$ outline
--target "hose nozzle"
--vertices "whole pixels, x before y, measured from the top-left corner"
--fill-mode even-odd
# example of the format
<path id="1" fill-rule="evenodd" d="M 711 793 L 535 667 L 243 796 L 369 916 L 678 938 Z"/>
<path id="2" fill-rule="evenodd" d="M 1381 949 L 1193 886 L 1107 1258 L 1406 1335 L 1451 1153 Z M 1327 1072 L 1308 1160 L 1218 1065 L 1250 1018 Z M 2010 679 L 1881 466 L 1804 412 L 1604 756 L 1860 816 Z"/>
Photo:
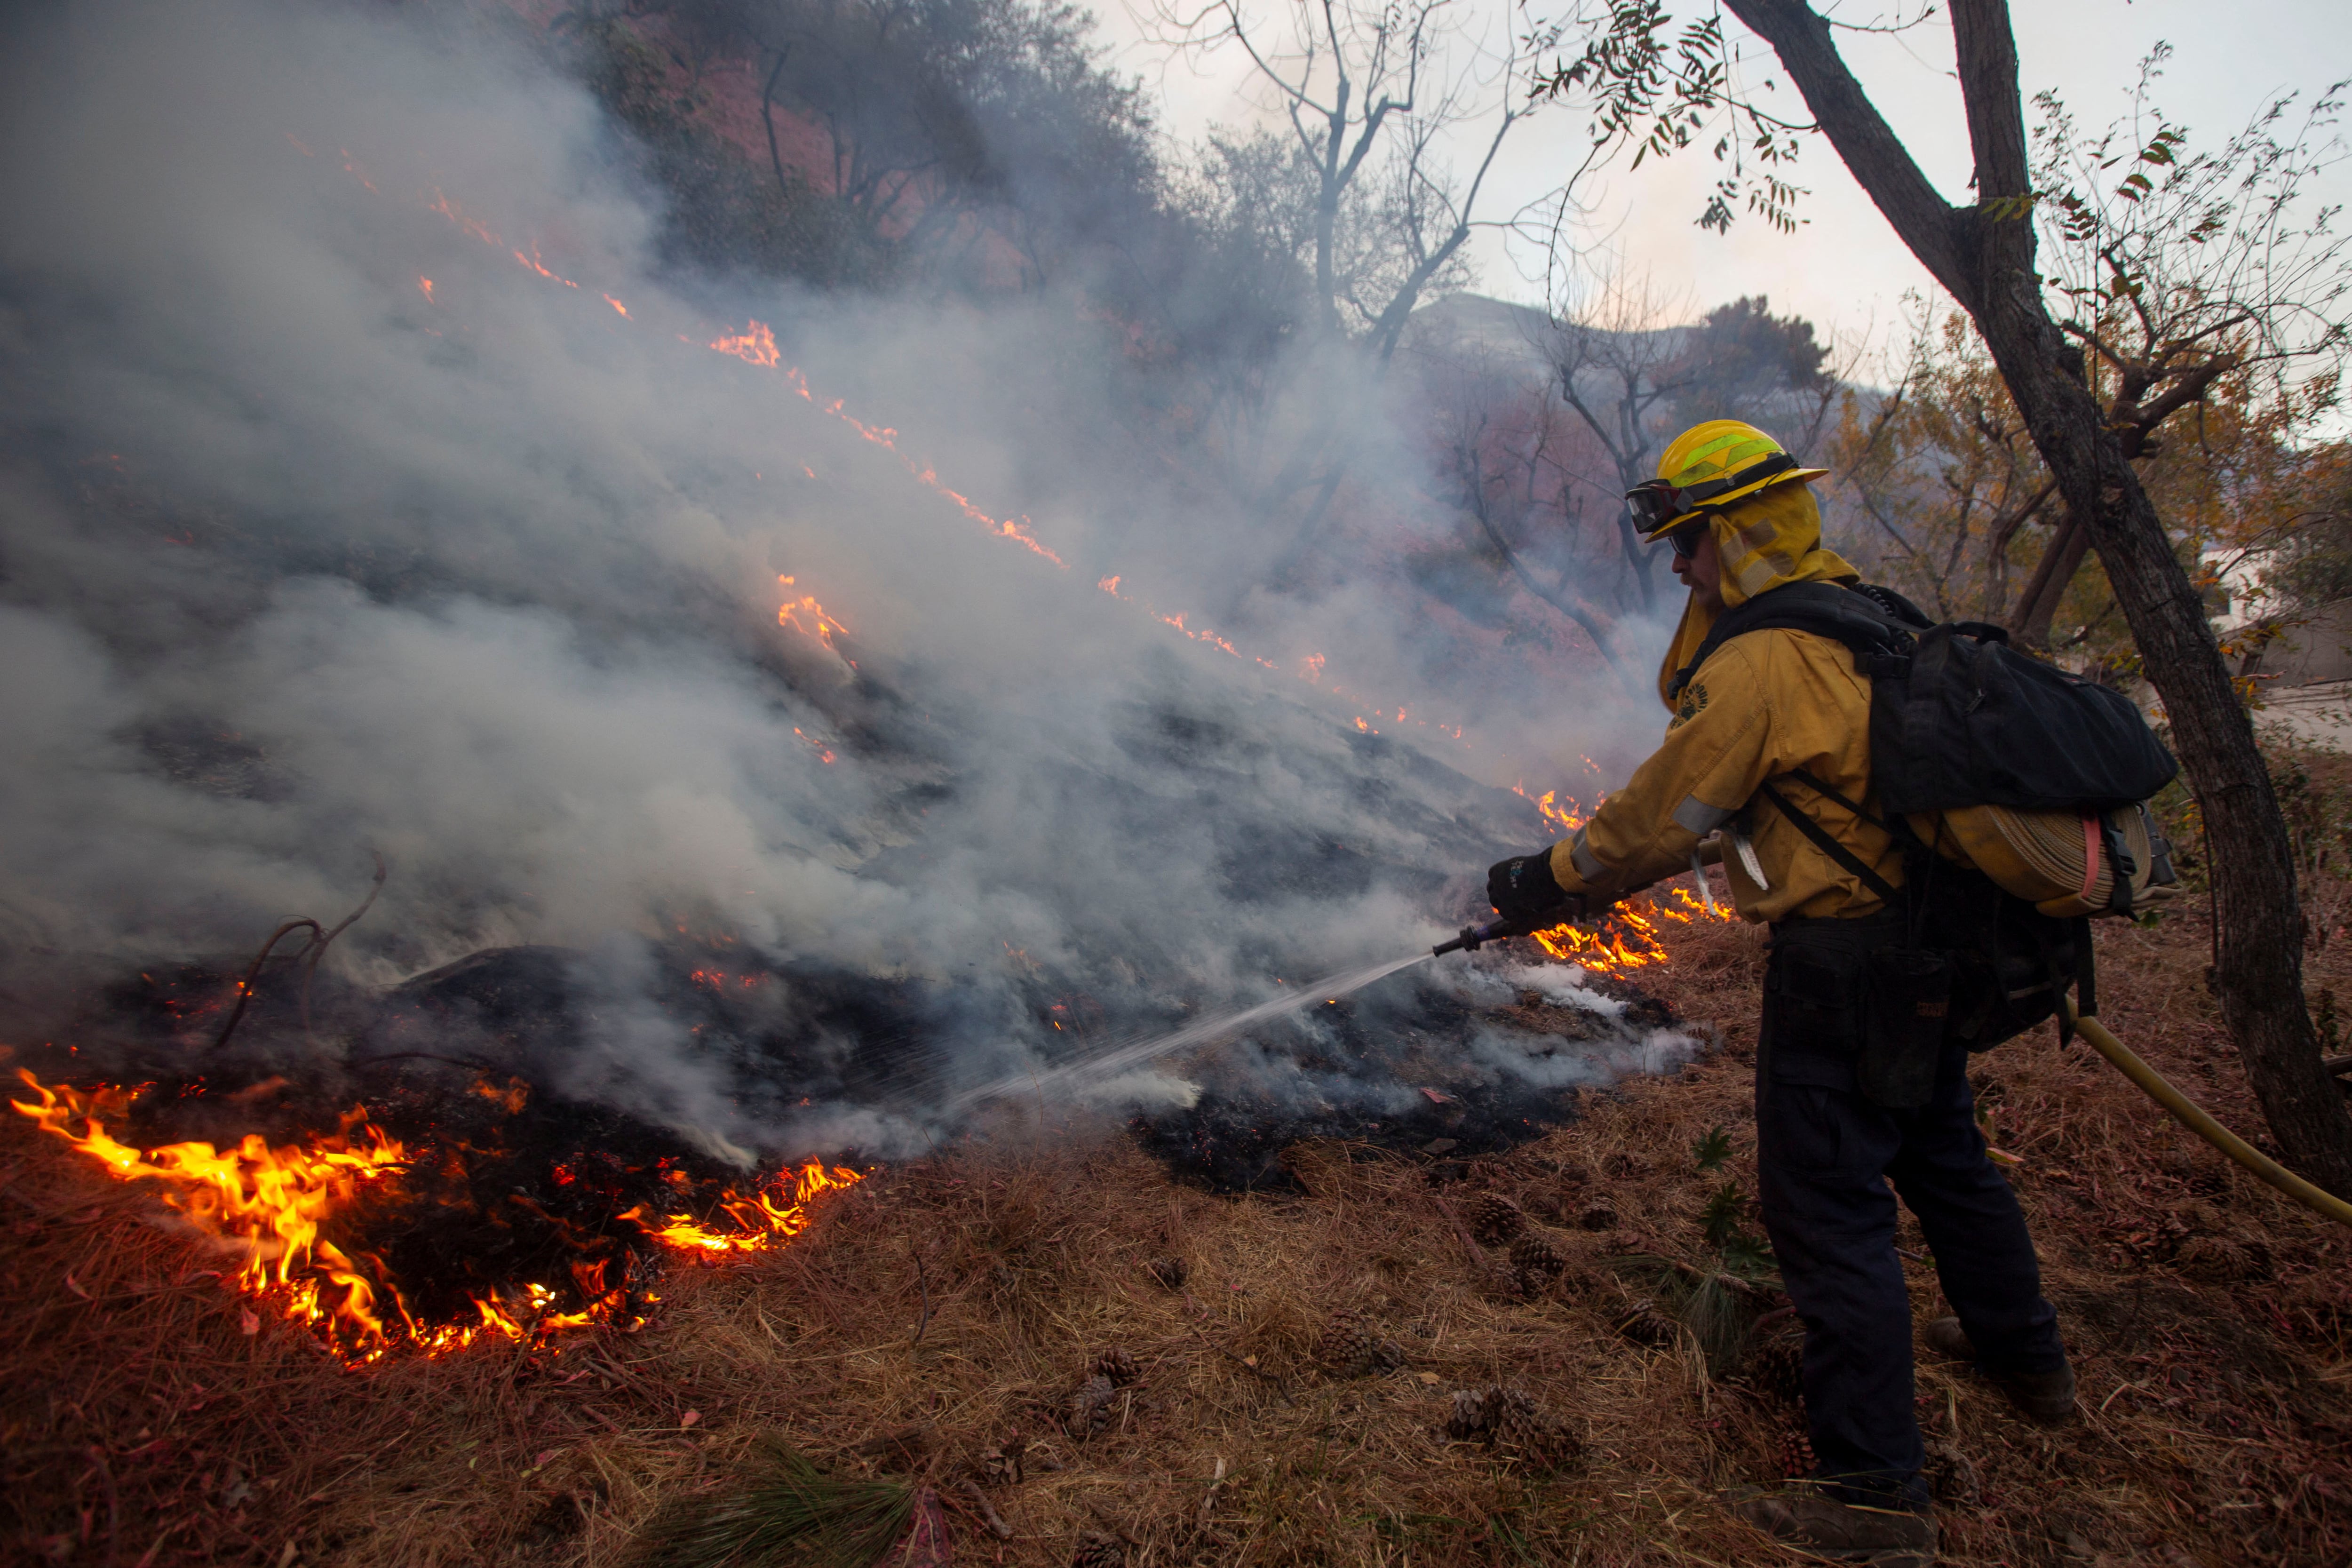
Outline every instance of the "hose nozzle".
<path id="1" fill-rule="evenodd" d="M 1433 948 L 1433 956 L 1442 956 L 1456 951 L 1477 951 L 1484 943 L 1528 934 L 1526 929 L 1507 920 L 1499 920 L 1485 924 L 1465 926 L 1456 938 Z"/>

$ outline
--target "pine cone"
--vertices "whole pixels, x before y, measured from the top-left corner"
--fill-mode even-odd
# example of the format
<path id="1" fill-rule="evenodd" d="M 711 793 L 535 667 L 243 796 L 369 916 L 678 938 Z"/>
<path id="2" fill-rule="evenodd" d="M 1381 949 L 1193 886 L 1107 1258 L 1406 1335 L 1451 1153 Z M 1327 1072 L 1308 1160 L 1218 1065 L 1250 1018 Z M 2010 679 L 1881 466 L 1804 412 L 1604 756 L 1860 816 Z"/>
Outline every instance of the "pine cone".
<path id="1" fill-rule="evenodd" d="M 1080 1538 L 1072 1558 L 1071 1568 L 1121 1568 L 1126 1560 L 1126 1546 L 1118 1538 L 1096 1532 L 1089 1532 Z"/>
<path id="2" fill-rule="evenodd" d="M 1075 1439 L 1083 1440 L 1108 1419 L 1108 1407 L 1116 1394 L 1115 1385 L 1108 1377 L 1097 1374 L 1088 1377 L 1066 1403 L 1064 1421 L 1066 1428 Z"/>
<path id="3" fill-rule="evenodd" d="M 2223 1283 L 2253 1278 L 2260 1272 L 2247 1249 L 2226 1238 L 2211 1236 L 2196 1236 L 2181 1246 L 2173 1260 L 2176 1268 L 2189 1278 L 2208 1282 Z"/>
<path id="4" fill-rule="evenodd" d="M 1670 1346 L 1677 1341 L 1679 1330 L 1674 1320 L 1658 1311 L 1651 1300 L 1643 1300 L 1634 1303 L 1630 1312 L 1616 1324 L 1616 1331 L 1622 1337 L 1635 1343 L 1659 1347 Z"/>
<path id="5" fill-rule="evenodd" d="M 1317 1359 L 1337 1376 L 1349 1378 L 1365 1376 L 1402 1365 L 1405 1358 L 1401 1347 L 1380 1334 L 1359 1312 L 1343 1309 L 1331 1316 L 1318 1344 Z"/>
<path id="6" fill-rule="evenodd" d="M 1806 1428 L 1801 1424 L 1783 1430 L 1775 1453 L 1776 1479 L 1785 1480 L 1798 1480 L 1809 1478 L 1814 1473 L 1816 1459 Z"/>
<path id="7" fill-rule="evenodd" d="M 1123 1386 L 1134 1381 L 1139 1374 L 1140 1367 L 1132 1353 L 1121 1347 L 1112 1347 L 1100 1353 L 1092 1363 L 1090 1371 L 1094 1376 L 1108 1380 L 1113 1386 Z"/>
<path id="8" fill-rule="evenodd" d="M 983 1452 L 982 1462 L 985 1476 L 991 1485 L 1019 1485 L 1025 1479 L 1024 1464 L 1026 1444 L 1023 1434 L 1016 1428 L 1009 1429 L 998 1444 Z"/>
<path id="9" fill-rule="evenodd" d="M 1759 1394 L 1789 1405 L 1801 1405 L 1802 1393 L 1802 1338 L 1793 1334 L 1775 1337 L 1750 1349 L 1741 1371 L 1744 1378 Z"/>
<path id="10" fill-rule="evenodd" d="M 1472 1268 L 1474 1284 L 1480 1293 L 1496 1299 L 1516 1300 L 1524 1295 L 1521 1279 L 1517 1273 L 1502 1261 L 1488 1258 L 1482 1258 Z"/>
<path id="11" fill-rule="evenodd" d="M 1568 1467 L 1581 1457 L 1583 1445 L 1564 1423 L 1517 1389 L 1500 1390 L 1494 1435 L 1497 1453 L 1516 1459 L 1538 1474 L 1549 1474 Z"/>
<path id="12" fill-rule="evenodd" d="M 1581 1229 L 1596 1232 L 1612 1229 L 1618 1225 L 1618 1215 L 1614 1210 L 1605 1205 L 1594 1205 L 1585 1209 L 1579 1215 L 1578 1223 Z"/>
<path id="13" fill-rule="evenodd" d="M 1486 1392 L 1465 1389 L 1454 1391 L 1451 1396 L 1451 1410 L 1444 1428 L 1448 1436 L 1459 1442 L 1491 1436 L 1496 1421 L 1496 1412 L 1490 1402 Z"/>
<path id="14" fill-rule="evenodd" d="M 1567 1266 L 1568 1258 L 1549 1235 L 1539 1230 L 1526 1230 L 1512 1243 L 1509 1254 L 1510 1262 L 1522 1291 L 1532 1296 L 1561 1274 Z"/>
<path id="15" fill-rule="evenodd" d="M 1185 1284 L 1188 1277 L 1187 1267 L 1181 1258 L 1171 1255 L 1152 1258 L 1146 1265 L 1147 1269 L 1162 1287 L 1171 1290 L 1181 1290 Z"/>
<path id="16" fill-rule="evenodd" d="M 1487 1193 L 1475 1197 L 1467 1206 L 1467 1222 L 1471 1233 L 1479 1243 L 1488 1246 L 1498 1246 L 1519 1235 L 1526 1226 L 1526 1215 L 1515 1202 L 1498 1194 Z"/>
<path id="17" fill-rule="evenodd" d="M 1975 1466 L 1957 1444 L 1941 1440 L 1927 1443 L 1925 1476 L 1937 1500 L 1964 1506 L 1977 1506 L 1981 1500 Z"/>

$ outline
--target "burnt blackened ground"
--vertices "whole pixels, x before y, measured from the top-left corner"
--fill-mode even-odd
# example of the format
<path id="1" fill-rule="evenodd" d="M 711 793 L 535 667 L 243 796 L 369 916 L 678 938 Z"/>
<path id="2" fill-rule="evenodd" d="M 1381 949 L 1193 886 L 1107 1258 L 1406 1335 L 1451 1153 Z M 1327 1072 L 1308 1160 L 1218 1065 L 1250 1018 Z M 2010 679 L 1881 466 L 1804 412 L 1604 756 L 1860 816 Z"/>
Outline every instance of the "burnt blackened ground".
<path id="1" fill-rule="evenodd" d="M 474 1321 L 472 1299 L 504 1300 L 527 1318 L 522 1286 L 546 1287 L 559 1313 L 599 1304 L 626 1318 L 660 1257 L 647 1232 L 678 1215 L 724 1233 L 740 1228 L 722 1207 L 757 1190 L 748 1156 L 651 1107 L 633 1111 L 583 1075 L 604 1002 L 584 953 L 527 946 L 482 952 L 375 997 L 322 981 L 312 988 L 310 1031 L 301 1028 L 299 966 L 278 960 L 264 967 L 236 1035 L 216 1049 L 243 965 L 199 961 L 151 970 L 100 988 L 89 1007 L 110 1027 L 106 1050 L 28 1052 L 26 1062 L 43 1081 L 89 1085 L 94 1076 L 132 1087 L 127 1103 L 108 1112 L 109 1131 L 142 1149 L 196 1140 L 227 1150 L 250 1134 L 275 1148 L 335 1132 L 358 1113 L 404 1148 L 406 1168 L 398 1183 L 364 1183 L 326 1219 L 321 1235 L 379 1282 L 396 1281 L 404 1308 L 423 1325 Z M 779 976 L 721 972 L 681 953 L 676 975 L 660 976 L 682 1028 L 747 1032 L 726 1039 L 774 1095 L 836 1097 L 857 1090 L 921 1030 L 925 1005 L 901 983 L 801 986 L 793 1030 L 750 1033 L 761 985 L 781 986 Z"/>
<path id="2" fill-rule="evenodd" d="M 678 1215 L 723 1231 L 733 1227 L 723 1205 L 753 1187 L 746 1155 L 665 1106 L 628 1106 L 593 1070 L 614 999 L 591 954 L 545 946 L 481 952 L 374 996 L 322 978 L 312 984 L 305 1031 L 299 963 L 265 965 L 236 1037 L 215 1050 L 242 967 L 225 961 L 157 967 L 104 988 L 91 1000 L 136 1090 L 116 1134 L 144 1148 L 195 1139 L 225 1148 L 255 1132 L 274 1147 L 335 1130 L 353 1106 L 408 1151 L 408 1172 L 336 1212 L 324 1236 L 380 1280 L 397 1280 L 407 1309 L 425 1324 L 462 1321 L 473 1298 L 519 1300 L 523 1284 L 546 1286 L 561 1313 L 601 1304 L 626 1314 L 659 1261 L 646 1229 Z M 1299 1189 L 1284 1152 L 1307 1139 L 1412 1154 L 1440 1181 L 1573 1118 L 1579 1093 L 1671 1017 L 1663 1005 L 1620 982 L 1589 980 L 1601 1007 L 1561 1005 L 1528 991 L 1507 1005 L 1473 1005 L 1443 976 L 1402 974 L 1259 1034 L 1200 1049 L 1176 1068 L 1202 1086 L 1192 1105 L 1136 1116 L 1132 1135 L 1179 1179 L 1216 1192 Z M 936 1106 L 950 1083 L 941 1042 L 970 1023 L 971 999 L 935 983 L 760 965 L 728 949 L 678 945 L 630 984 L 631 1005 L 649 995 L 705 1062 L 725 1069 L 748 1113 L 806 1105 Z M 1087 993 L 1057 990 L 1041 977 L 1024 1004 L 1073 1053 L 1138 1025 L 1181 1021 L 1170 1008 L 1115 1013 Z M 51 1053 L 35 1061 L 44 1079 L 88 1083 L 95 1061 Z M 859 1163 L 859 1150 L 827 1150 L 836 1163 Z"/>
<path id="3" fill-rule="evenodd" d="M 1217 1192 L 1305 1190 L 1284 1153 L 1300 1142 L 1334 1142 L 1362 1151 L 1402 1152 L 1426 1160 L 1433 1183 L 1459 1177 L 1470 1160 L 1507 1151 L 1575 1118 L 1580 1094 L 1608 1078 L 1607 1059 L 1674 1020 L 1667 1007 L 1624 982 L 1590 976 L 1585 988 L 1624 1009 L 1615 1016 L 1548 1002 L 1533 992 L 1502 1011 L 1475 1008 L 1438 984 L 1393 984 L 1385 992 L 1339 999 L 1311 1015 L 1318 1039 L 1265 1042 L 1265 1052 L 1296 1071 L 1273 1074 L 1217 1070 L 1217 1054 L 1251 1056 L 1257 1042 L 1235 1042 L 1212 1051 L 1193 1070 L 1203 1089 L 1192 1105 L 1138 1115 L 1129 1124 L 1133 1136 L 1179 1179 Z"/>

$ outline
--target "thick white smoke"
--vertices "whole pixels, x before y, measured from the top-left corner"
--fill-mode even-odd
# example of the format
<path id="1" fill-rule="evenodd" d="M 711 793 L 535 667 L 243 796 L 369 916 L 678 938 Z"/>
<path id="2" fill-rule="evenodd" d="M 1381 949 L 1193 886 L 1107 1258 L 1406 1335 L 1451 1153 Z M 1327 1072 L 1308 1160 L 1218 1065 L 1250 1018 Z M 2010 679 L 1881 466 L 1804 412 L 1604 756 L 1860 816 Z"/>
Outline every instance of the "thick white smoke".
<path id="1" fill-rule="evenodd" d="M 1189 639 L 1094 584 L 1115 571 L 1151 578 L 1167 611 L 1232 582 L 1231 525 L 1191 515 L 1176 478 L 1138 469 L 1095 387 L 1109 337 L 1055 301 L 972 307 L 803 299 L 772 287 L 667 279 L 647 259 L 654 221 L 594 104 L 517 40 L 390 10 L 109 0 L 18 17 L 0 77 L 0 974 L 20 1019 L 37 1018 L 47 987 L 154 960 L 241 951 L 286 915 L 338 916 L 366 888 L 373 849 L 394 868 L 380 905 L 337 946 L 343 973 L 379 986 L 486 946 L 533 942 L 596 952 L 613 998 L 581 1080 L 743 1138 L 772 1134 L 630 979 L 656 942 L 725 936 L 756 956 L 954 984 L 980 999 L 959 1016 L 971 1041 L 1017 1051 L 1039 1026 L 1010 998 L 1029 978 L 1212 1003 L 1260 993 L 1269 963 L 1340 968 L 1424 943 L 1531 815 L 1501 830 L 1463 780 L 1298 704 L 1298 682 Z M 1412 627 L 1332 624 L 1370 599 L 1324 605 L 1320 630 L 1375 649 Z M 781 365 L 712 352 L 756 318 L 775 330 Z M 991 528 L 1021 505 L 1060 566 Z M 812 610 L 780 626 L 778 604 L 806 595 L 845 626 L 827 647 Z M 839 416 L 906 426 L 892 448 Z"/>

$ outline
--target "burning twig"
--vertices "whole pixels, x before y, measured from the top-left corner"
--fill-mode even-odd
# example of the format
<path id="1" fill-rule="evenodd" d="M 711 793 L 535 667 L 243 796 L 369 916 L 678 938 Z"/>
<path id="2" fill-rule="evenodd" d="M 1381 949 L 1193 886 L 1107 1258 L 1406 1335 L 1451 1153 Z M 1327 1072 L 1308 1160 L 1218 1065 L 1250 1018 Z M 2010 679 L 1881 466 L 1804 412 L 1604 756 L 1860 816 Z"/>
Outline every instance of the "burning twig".
<path id="1" fill-rule="evenodd" d="M 295 957 L 302 967 L 299 996 L 299 1016 L 306 1038 L 311 1032 L 310 1000 L 311 983 L 320 961 L 331 942 L 369 910 L 380 894 L 388 875 L 388 866 L 380 852 L 371 851 L 376 868 L 370 892 L 359 906 L 331 929 L 323 929 L 317 921 L 303 916 L 281 923 L 263 944 L 237 987 L 236 1005 L 210 1048 L 215 1052 L 226 1045 L 246 1012 L 258 973 L 278 942 L 294 931 L 307 928 L 311 938 Z"/>
<path id="2" fill-rule="evenodd" d="M 237 987 L 236 1004 L 211 1048 L 215 1052 L 226 1046 L 246 1012 L 259 971 L 279 941 L 294 931 L 308 927 L 314 945 L 322 929 L 315 920 L 299 918 L 280 924 L 270 935 L 256 956 Z"/>
<path id="3" fill-rule="evenodd" d="M 309 1003 L 311 978 L 328 946 L 367 912 L 379 897 L 388 877 L 388 865 L 380 852 L 372 849 L 370 853 L 375 868 L 370 891 L 361 904 L 335 926 L 320 936 L 317 941 L 303 951 L 304 973 L 299 998 L 303 1027 L 307 1036 L 310 1027 Z"/>

